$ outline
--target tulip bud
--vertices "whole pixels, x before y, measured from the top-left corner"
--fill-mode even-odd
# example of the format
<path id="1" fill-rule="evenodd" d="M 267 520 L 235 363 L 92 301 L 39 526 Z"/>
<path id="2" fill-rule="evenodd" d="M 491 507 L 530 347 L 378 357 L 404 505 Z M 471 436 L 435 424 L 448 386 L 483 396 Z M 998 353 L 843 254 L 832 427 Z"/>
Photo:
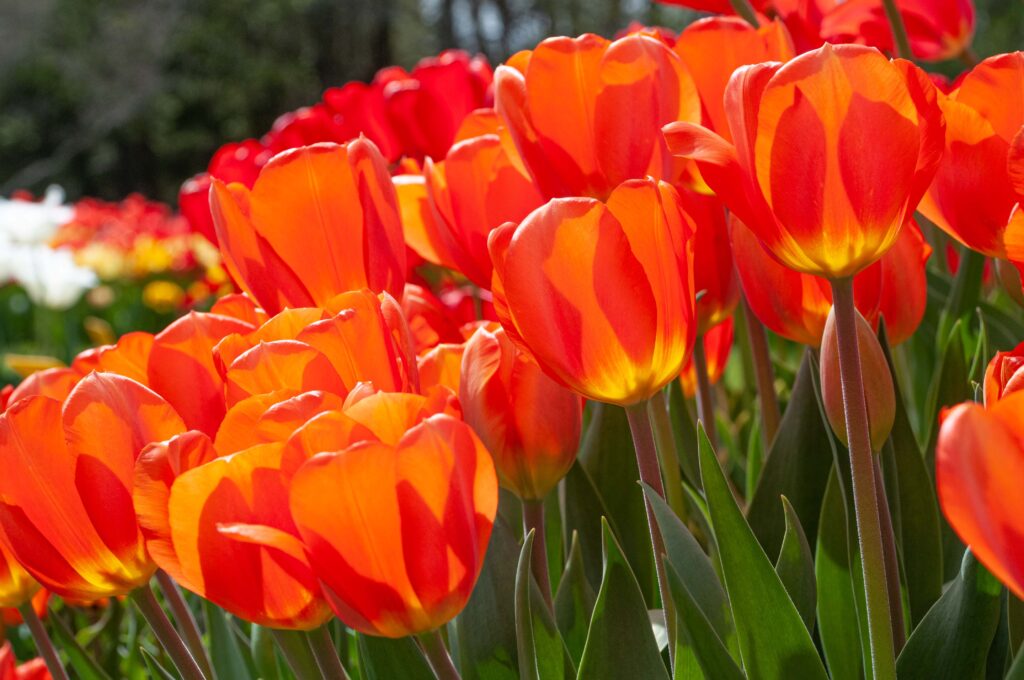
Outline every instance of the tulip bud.
<path id="1" fill-rule="evenodd" d="M 998 352 L 988 365 L 984 380 L 984 404 L 989 407 L 1010 394 L 1024 388 L 1024 342 L 1008 352 Z"/>
<path id="2" fill-rule="evenodd" d="M 869 324 L 858 311 L 856 326 L 863 384 L 865 393 L 872 450 L 878 452 L 885 442 L 893 426 L 895 414 L 895 391 L 889 367 L 881 347 Z M 820 351 L 820 365 L 821 387 L 825 411 L 830 424 L 835 434 L 844 444 L 848 444 L 841 377 L 835 314 L 834 308 L 827 318 Z"/>
<path id="3" fill-rule="evenodd" d="M 1009 261 L 999 258 L 994 259 L 996 276 L 999 283 L 1008 296 L 1018 304 L 1024 307 L 1024 290 L 1022 290 L 1022 281 L 1020 273 L 1015 265 Z"/>

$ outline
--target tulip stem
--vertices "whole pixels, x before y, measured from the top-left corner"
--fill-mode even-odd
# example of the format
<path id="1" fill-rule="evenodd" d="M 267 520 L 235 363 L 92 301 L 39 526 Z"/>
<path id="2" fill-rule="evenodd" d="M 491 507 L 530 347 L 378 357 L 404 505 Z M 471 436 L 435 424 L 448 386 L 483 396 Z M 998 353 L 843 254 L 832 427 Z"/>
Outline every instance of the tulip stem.
<path id="1" fill-rule="evenodd" d="M 439 630 L 435 629 L 417 636 L 424 654 L 435 675 L 438 680 L 461 680 L 461 676 L 455 667 Z"/>
<path id="2" fill-rule="evenodd" d="M 703 423 L 705 431 L 712 446 L 713 450 L 718 450 L 717 430 L 715 420 L 713 395 L 709 375 L 703 334 L 696 338 L 693 351 L 693 362 L 696 376 L 697 388 L 697 408 L 699 421 Z"/>
<path id="3" fill-rule="evenodd" d="M 153 631 L 159 642 L 173 662 L 184 680 L 206 680 L 206 676 L 200 669 L 192 655 L 171 623 L 156 598 L 148 583 L 131 592 L 130 598 L 135 604 Z"/>
<path id="4" fill-rule="evenodd" d="M 754 366 L 756 383 L 760 406 L 765 459 L 767 459 L 781 420 L 781 414 L 775 387 L 775 377 L 765 330 L 763 325 L 754 314 L 744 296 L 742 312 Z"/>
<path id="5" fill-rule="evenodd" d="M 185 601 L 179 588 L 170 576 L 162 570 L 157 570 L 156 579 L 164 595 L 165 599 L 173 613 L 179 630 L 194 659 L 207 677 L 213 678 L 212 667 L 209 660 L 196 619 Z"/>
<path id="6" fill-rule="evenodd" d="M 897 56 L 906 59 L 912 59 L 913 57 L 905 24 L 902 16 L 896 4 L 896 0 L 883 0 L 885 11 L 894 39 L 894 43 Z"/>
<path id="7" fill-rule="evenodd" d="M 641 402 L 625 408 L 635 448 L 640 479 L 654 490 L 660 497 L 665 498 L 665 494 L 660 473 L 658 460 L 646 402 Z M 664 611 L 666 628 L 668 633 L 670 662 L 671 668 L 675 668 L 676 619 L 675 609 L 670 593 L 664 561 L 666 552 L 663 536 L 657 523 L 652 504 L 645 496 L 645 505 L 660 593 Z"/>
<path id="8" fill-rule="evenodd" d="M 549 610 L 554 611 L 546 546 L 545 519 L 544 501 L 523 499 L 522 508 L 524 535 L 528 535 L 532 529 L 535 533 L 531 562 L 532 571 Z"/>
<path id="9" fill-rule="evenodd" d="M 884 555 L 888 598 L 893 634 L 894 653 L 898 656 L 906 643 L 906 635 L 901 592 L 898 560 L 892 516 L 885 491 L 884 480 L 877 456 L 873 456 L 876 497 L 878 498 L 879 521 L 881 530 Z"/>
<path id="10" fill-rule="evenodd" d="M 683 490 L 679 455 L 669 415 L 664 391 L 657 391 L 647 403 L 649 420 L 653 429 L 657 452 L 660 460 L 662 474 L 664 478 L 666 495 L 668 503 L 678 517 L 686 523 L 688 515 Z"/>
<path id="11" fill-rule="evenodd" d="M 894 680 L 896 676 L 895 667 L 895 654 L 878 501 L 876 494 L 875 469 L 871 447 L 869 425 L 857 333 L 852 277 L 831 281 L 835 314 L 840 373 L 853 487 L 854 504 L 866 599 L 867 620 L 874 680 Z"/>
<path id="12" fill-rule="evenodd" d="M 50 638 L 45 629 L 30 600 L 19 606 L 18 610 L 23 620 L 28 627 L 37 649 L 44 661 L 51 676 L 56 680 L 69 680 L 69 677 Z"/>
<path id="13" fill-rule="evenodd" d="M 326 624 L 308 632 L 309 643 L 323 678 L 327 680 L 350 680 L 350 677 L 344 667 L 327 625 Z"/>
<path id="14" fill-rule="evenodd" d="M 752 26 L 758 28 L 760 24 L 757 14 L 749 0 L 730 0 L 733 8 L 735 12 Z"/>
<path id="15" fill-rule="evenodd" d="M 299 631 L 276 629 L 269 629 L 287 664 L 298 680 L 319 680 L 321 673 L 309 644 L 307 636 Z"/>

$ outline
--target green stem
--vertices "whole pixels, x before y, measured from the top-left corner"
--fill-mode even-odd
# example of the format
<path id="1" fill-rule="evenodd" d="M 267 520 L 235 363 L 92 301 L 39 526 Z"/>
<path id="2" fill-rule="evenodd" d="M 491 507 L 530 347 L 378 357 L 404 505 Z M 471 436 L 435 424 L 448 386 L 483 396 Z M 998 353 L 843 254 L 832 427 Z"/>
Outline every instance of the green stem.
<path id="1" fill-rule="evenodd" d="M 882 0 L 888 21 L 893 34 L 897 57 L 898 56 L 905 59 L 912 59 L 913 57 L 905 25 L 902 17 L 896 4 L 896 0 Z"/>
<path id="2" fill-rule="evenodd" d="M 881 529 L 889 607 L 893 637 L 894 652 L 898 656 L 906 643 L 906 635 L 901 591 L 898 559 L 893 521 L 885 489 L 885 483 L 879 463 L 878 456 L 873 456 L 875 484 L 875 491 L 878 502 L 879 521 Z"/>
<path id="3" fill-rule="evenodd" d="M 455 667 L 439 630 L 435 630 L 417 635 L 422 651 L 438 680 L 461 680 L 461 676 Z"/>
<path id="4" fill-rule="evenodd" d="M 30 600 L 17 608 L 29 630 L 37 648 L 54 680 L 69 680 L 69 677 L 49 636 L 34 609 Z"/>
<path id="5" fill-rule="evenodd" d="M 947 340 L 955 322 L 976 305 L 980 298 L 985 259 L 983 255 L 967 248 L 962 248 L 959 264 L 948 299 L 940 317 L 938 342 L 942 343 Z"/>
<path id="6" fill-rule="evenodd" d="M 163 648 L 174 663 L 184 680 L 207 680 L 205 676 L 159 604 L 150 586 L 146 584 L 133 591 L 129 597 L 133 601 L 152 630 Z"/>
<path id="7" fill-rule="evenodd" d="M 156 573 L 156 578 L 167 602 L 173 613 L 184 641 L 200 668 L 207 677 L 213 678 L 212 666 L 206 652 L 196 619 L 184 599 L 177 585 L 165 571 L 159 569 Z"/>
<path id="8" fill-rule="evenodd" d="M 735 12 L 752 26 L 758 28 L 760 24 L 757 14 L 749 0 L 730 0 L 733 8 Z"/>
<path id="9" fill-rule="evenodd" d="M 630 427 L 636 453 L 640 478 L 660 496 L 665 497 L 653 435 L 645 401 L 625 408 Z M 666 628 L 668 633 L 670 660 L 671 668 L 675 668 L 676 613 L 670 593 L 664 561 L 666 550 L 663 537 L 657 523 L 651 503 L 645 497 L 645 504 L 661 599 L 664 610 Z"/>
<path id="10" fill-rule="evenodd" d="M 665 482 L 667 502 L 679 518 L 686 523 L 688 515 L 683 490 L 679 455 L 668 411 L 668 407 L 664 391 L 658 391 L 648 402 L 648 415 L 653 431 L 662 474 Z"/>
<path id="11" fill-rule="evenodd" d="M 310 648 L 307 636 L 300 632 L 291 630 L 269 629 L 287 664 L 298 680 L 318 680 L 321 674 L 319 668 Z"/>
<path id="12" fill-rule="evenodd" d="M 522 499 L 522 516 L 525 536 L 533 529 L 535 536 L 532 552 L 531 565 L 532 570 L 543 597 L 550 611 L 554 612 L 546 546 L 545 517 L 543 500 Z"/>
<path id="13" fill-rule="evenodd" d="M 343 665 L 327 625 L 326 624 L 308 632 L 308 640 L 317 664 L 324 680 L 351 680 Z"/>
<path id="14" fill-rule="evenodd" d="M 852 475 L 853 496 L 866 597 L 866 608 L 872 665 L 874 680 L 895 680 L 895 657 L 883 546 L 866 401 L 857 336 L 852 277 L 831 281 L 835 314 L 841 381 Z"/>
<path id="15" fill-rule="evenodd" d="M 775 376 L 764 327 L 754 314 L 744 296 L 742 307 L 742 312 L 754 365 L 757 390 L 761 408 L 762 429 L 765 459 L 768 455 L 781 421 L 781 413 L 775 388 Z"/>
<path id="16" fill-rule="evenodd" d="M 697 388 L 697 400 L 698 420 L 703 423 L 705 431 L 714 450 L 718 450 L 717 428 L 715 422 L 713 394 L 709 376 L 703 335 L 697 337 L 693 351 L 693 362 L 696 376 Z"/>

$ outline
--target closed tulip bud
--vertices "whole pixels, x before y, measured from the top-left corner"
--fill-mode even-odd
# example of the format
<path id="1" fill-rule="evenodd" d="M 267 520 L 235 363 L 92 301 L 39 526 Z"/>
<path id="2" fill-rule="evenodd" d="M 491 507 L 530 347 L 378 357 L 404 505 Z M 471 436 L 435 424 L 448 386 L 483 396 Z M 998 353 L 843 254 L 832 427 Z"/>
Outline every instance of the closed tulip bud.
<path id="1" fill-rule="evenodd" d="M 548 377 L 534 361 L 511 341 L 502 328 L 493 332 L 481 327 L 467 343 L 462 362 L 460 401 L 466 421 L 473 427 L 493 457 L 501 484 L 525 500 L 542 500 L 573 465 L 579 443 L 582 424 L 582 403 L 580 398 Z"/>
<path id="2" fill-rule="evenodd" d="M 988 365 L 984 380 L 984 398 L 986 406 L 990 406 L 1012 393 L 1019 391 L 1024 387 L 1024 342 L 1008 352 L 998 352 Z"/>
<path id="3" fill-rule="evenodd" d="M 857 313 L 857 338 L 860 356 L 861 372 L 865 392 L 872 450 L 878 452 L 884 444 L 893 426 L 895 415 L 895 391 L 887 361 L 875 334 L 865 319 Z M 835 315 L 834 309 L 827 318 L 820 353 L 820 374 L 822 395 L 826 414 L 835 434 L 843 443 L 847 444 L 847 435 Z"/>

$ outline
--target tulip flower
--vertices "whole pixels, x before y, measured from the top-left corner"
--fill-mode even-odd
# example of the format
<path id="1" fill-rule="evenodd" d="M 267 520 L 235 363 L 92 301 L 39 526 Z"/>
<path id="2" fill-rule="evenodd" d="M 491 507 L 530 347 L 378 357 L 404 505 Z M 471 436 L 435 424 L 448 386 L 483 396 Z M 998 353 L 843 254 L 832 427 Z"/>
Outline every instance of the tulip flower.
<path id="1" fill-rule="evenodd" d="M 1012 350 L 1007 352 L 997 352 L 987 367 L 984 379 L 984 400 L 987 407 L 991 407 L 995 403 L 1024 388 L 1024 346 L 1023 342 Z"/>
<path id="2" fill-rule="evenodd" d="M 469 426 L 447 415 L 434 415 L 411 428 L 397 443 L 363 442 L 338 452 L 321 453 L 305 463 L 291 481 L 290 507 L 310 563 L 333 610 L 346 625 L 363 633 L 395 638 L 438 629 L 463 609 L 480 572 L 497 508 L 497 480 L 491 458 Z"/>
<path id="3" fill-rule="evenodd" d="M 1014 139 L 1024 122 L 1024 111 L 1004 103 L 1024 97 L 1024 79 L 1020 76 L 1024 65 L 1024 52 L 1015 52 L 986 59 L 964 76 L 959 85 L 950 95 L 939 94 L 938 101 L 946 120 L 945 152 L 934 180 L 920 206 L 921 213 L 966 247 L 991 257 L 1007 258 L 1006 229 L 1011 213 L 1024 194 L 1024 187 L 1015 187 L 1009 164 Z"/>
<path id="4" fill-rule="evenodd" d="M 587 398 L 627 406 L 648 399 L 679 374 L 694 341 L 693 222 L 685 212 L 677 191 L 666 183 L 650 179 L 626 181 L 613 192 L 606 203 L 587 198 L 555 199 L 533 212 L 519 225 L 509 223 L 492 232 L 489 243 L 494 263 L 493 291 L 498 314 L 508 335 L 525 347 L 549 376 Z"/>
<path id="5" fill-rule="evenodd" d="M 51 676 L 44 662 L 40 657 L 18 665 L 9 642 L 4 642 L 0 647 L 0 680 L 51 680 Z"/>
<path id="6" fill-rule="evenodd" d="M 624 180 L 646 177 L 666 178 L 671 174 L 671 159 L 658 132 L 664 124 L 677 120 L 700 121 L 700 101 L 692 78 L 680 58 L 660 40 L 637 33 L 612 42 L 589 33 L 577 38 L 560 37 L 543 40 L 531 53 L 521 53 L 495 72 L 495 107 L 504 120 L 524 162 L 545 197 L 589 196 L 604 200 Z"/>
<path id="7" fill-rule="evenodd" d="M 1020 480 L 1024 478 L 1024 451 L 1021 446 L 1024 405 L 1024 394 L 1016 392 L 984 407 L 968 402 L 944 411 L 936 447 L 936 481 L 940 505 L 951 527 L 978 559 L 1019 598 L 1024 596 L 1024 561 L 1020 549 L 1020 537 L 1024 531 L 1024 497 L 1020 492 Z"/>
<path id="8" fill-rule="evenodd" d="M 734 324 L 732 318 L 728 318 L 707 331 L 700 340 L 704 345 L 708 374 L 709 383 L 713 385 L 719 381 L 724 373 L 725 367 L 732 349 L 734 334 Z M 692 398 L 697 394 L 697 378 L 692 355 L 684 367 L 680 375 L 680 381 L 685 397 Z"/>
<path id="9" fill-rule="evenodd" d="M 970 47 L 975 28 L 975 12 L 973 0 L 898 0 L 896 4 L 902 16 L 914 58 L 928 61 L 940 61 L 957 57 Z M 835 43 L 856 43 L 869 45 L 890 53 L 895 51 L 892 33 L 882 0 L 846 0 L 842 2 L 835 2 L 833 7 L 822 19 L 820 30 L 823 40 Z"/>
<path id="10" fill-rule="evenodd" d="M 0 608 L 17 608 L 30 601 L 40 588 L 39 584 L 31 576 L 14 558 L 13 554 L 4 547 L 4 539 L 0 538 Z"/>
<path id="11" fill-rule="evenodd" d="M 681 190 L 680 194 L 686 210 L 695 223 L 694 239 L 694 288 L 699 298 L 696 303 L 697 325 L 697 335 L 701 336 L 730 317 L 739 300 L 740 288 L 733 262 L 733 253 L 729 243 L 729 228 L 724 207 L 716 197 L 701 195 L 693 191 Z"/>
<path id="12" fill-rule="evenodd" d="M 272 315 L 285 307 L 323 306 L 338 293 L 366 287 L 400 297 L 405 278 L 405 250 L 395 193 L 384 159 L 371 141 L 361 138 L 344 145 L 320 144 L 291 150 L 275 156 L 261 171 L 251 190 L 240 184 L 227 184 L 215 179 L 211 191 L 211 205 L 225 265 L 240 287 Z"/>
<path id="13" fill-rule="evenodd" d="M 155 568 L 141 539 L 131 498 L 135 459 L 147 444 L 172 437 L 186 429 L 180 417 L 161 397 L 138 383 L 113 374 L 93 373 L 79 382 L 63 402 L 40 395 L 18 400 L 0 418 L 0 499 L 0 542 L 37 581 L 61 596 L 84 600 L 125 594 L 147 583 Z"/>
<path id="14" fill-rule="evenodd" d="M 582 403 L 578 397 L 545 375 L 538 365 L 512 342 L 503 329 L 492 330 L 485 327 L 478 330 L 467 343 L 462 361 L 460 399 L 465 419 L 474 429 L 493 457 L 501 484 L 524 500 L 542 500 L 568 471 L 576 457 L 582 425 Z"/>
<path id="15" fill-rule="evenodd" d="M 894 243 L 931 180 L 941 153 L 942 125 L 933 85 L 919 69 L 902 59 L 891 62 L 871 47 L 826 45 L 784 64 L 764 64 L 737 69 L 726 90 L 726 109 L 734 144 L 699 126 L 684 121 L 667 125 L 664 131 L 672 152 L 695 160 L 709 186 L 780 262 L 797 271 L 837 280 L 852 276 L 880 258 Z"/>

